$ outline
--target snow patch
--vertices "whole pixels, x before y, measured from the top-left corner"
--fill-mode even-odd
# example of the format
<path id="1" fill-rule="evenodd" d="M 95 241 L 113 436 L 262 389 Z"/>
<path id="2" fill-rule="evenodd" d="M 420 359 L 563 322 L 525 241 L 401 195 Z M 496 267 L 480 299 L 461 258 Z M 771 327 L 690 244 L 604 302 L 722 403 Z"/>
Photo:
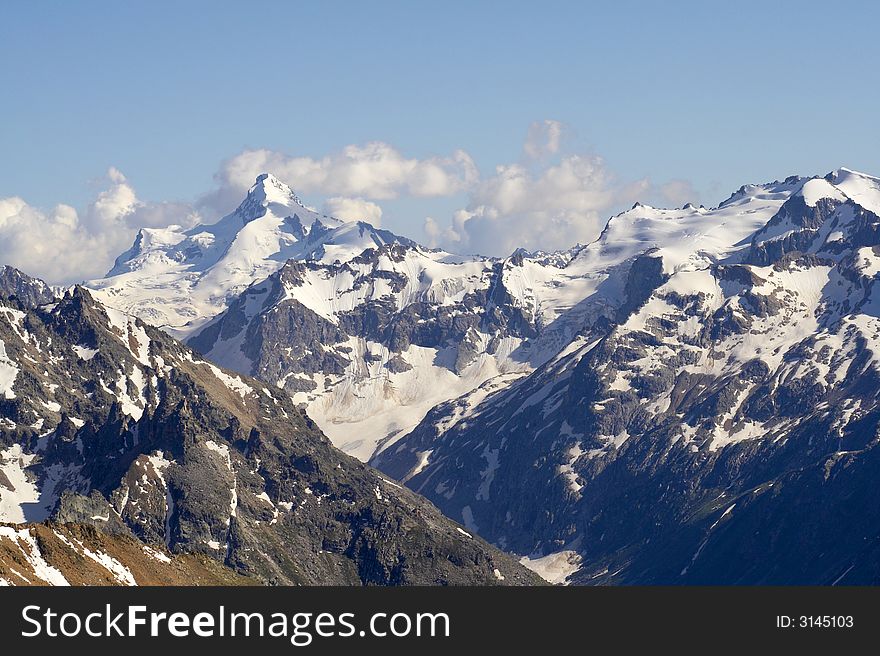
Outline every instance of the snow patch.
<path id="1" fill-rule="evenodd" d="M 19 371 L 18 366 L 11 360 L 7 354 L 4 342 L 0 339 L 0 395 L 9 400 L 16 399 L 13 387 Z"/>
<path id="2" fill-rule="evenodd" d="M 545 580 L 555 585 L 568 585 L 568 579 L 582 567 L 582 557 L 575 550 L 563 550 L 544 556 L 525 556 L 520 559 L 520 563 L 540 576 Z"/>
<path id="3" fill-rule="evenodd" d="M 89 549 L 79 540 L 75 538 L 68 538 L 55 529 L 54 534 L 71 549 L 94 561 L 109 572 L 118 583 L 127 586 L 137 586 L 137 583 L 130 569 L 114 558 L 103 552 L 94 552 Z"/>
<path id="4" fill-rule="evenodd" d="M 71 348 L 79 358 L 85 361 L 89 361 L 93 359 L 99 352 L 99 350 L 77 345 L 76 345 Z"/>
<path id="5" fill-rule="evenodd" d="M 153 559 L 166 564 L 170 564 L 172 562 L 170 558 L 165 554 L 146 545 L 144 545 L 143 550 L 146 555 Z"/>
<path id="6" fill-rule="evenodd" d="M 60 570 L 52 566 L 45 560 L 39 547 L 29 528 L 25 528 L 17 530 L 7 526 L 0 526 L 0 539 L 5 538 L 13 542 L 20 550 L 37 577 L 52 586 L 66 586 L 70 585 Z"/>

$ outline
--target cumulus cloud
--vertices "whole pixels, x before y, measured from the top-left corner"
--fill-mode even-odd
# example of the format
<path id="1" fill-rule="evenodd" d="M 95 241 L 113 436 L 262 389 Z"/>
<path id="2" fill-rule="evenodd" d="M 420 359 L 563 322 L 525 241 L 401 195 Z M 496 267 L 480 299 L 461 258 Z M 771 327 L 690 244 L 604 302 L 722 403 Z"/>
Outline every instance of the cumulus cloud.
<path id="1" fill-rule="evenodd" d="M 126 178 L 122 172 L 117 168 L 115 166 L 111 166 L 107 172 L 107 177 L 112 183 L 117 184 L 123 184 L 127 182 Z"/>
<path id="2" fill-rule="evenodd" d="M 423 223 L 423 230 L 427 238 L 425 244 L 432 248 L 443 246 L 455 250 L 461 240 L 460 234 L 451 226 L 444 227 L 435 218 L 428 216 Z M 457 215 L 465 211 L 461 210 L 455 213 Z"/>
<path id="3" fill-rule="evenodd" d="M 533 122 L 529 128 L 523 148 L 526 155 L 533 159 L 540 159 L 559 153 L 563 134 L 563 124 L 557 120 L 547 119 L 546 120 Z"/>
<path id="4" fill-rule="evenodd" d="M 381 207 L 375 203 L 360 198 L 332 197 L 326 200 L 323 205 L 323 213 L 345 221 L 365 221 L 376 227 L 380 226 L 383 211 Z"/>
<path id="5" fill-rule="evenodd" d="M 607 218 L 606 212 L 618 204 L 629 201 L 644 188 L 646 183 L 619 185 L 607 170 L 601 158 L 593 156 L 570 155 L 535 172 L 517 164 L 498 166 L 494 175 L 482 181 L 471 194 L 468 206 L 455 212 L 449 227 L 443 228 L 433 218 L 425 222 L 424 229 L 430 245 L 447 247 L 454 250 L 493 255 L 506 255 L 518 247 L 549 250 L 566 248 L 595 238 Z"/>
<path id="6" fill-rule="evenodd" d="M 595 239 L 611 212 L 636 200 L 656 198 L 674 206 L 698 199 L 690 182 L 676 179 L 655 187 L 647 180 L 621 181 L 611 174 L 600 156 L 561 153 L 565 130 L 559 121 L 545 120 L 530 125 L 520 162 L 498 166 L 492 174 L 482 178 L 471 156 L 461 149 L 443 157 L 409 158 L 383 141 L 351 146 L 320 158 L 294 157 L 269 149 L 246 150 L 222 163 L 215 177 L 217 188 L 195 204 L 143 202 L 120 169 L 110 167 L 103 180 L 103 187 L 91 204 L 80 211 L 62 203 L 49 210 L 38 209 L 19 197 L 0 199 L 0 263 L 8 263 L 55 283 L 67 283 L 101 276 L 110 269 L 116 257 L 129 248 L 139 227 L 160 228 L 174 223 L 189 227 L 203 220 L 213 222 L 236 207 L 260 173 L 271 172 L 303 194 L 316 195 L 323 212 L 347 221 L 363 220 L 379 227 L 384 215 L 378 201 L 402 197 L 466 197 L 459 208 L 446 218 L 427 217 L 422 225 L 426 244 L 461 253 L 506 255 L 519 247 L 548 250 L 566 248 Z"/>
<path id="7" fill-rule="evenodd" d="M 690 181 L 679 179 L 673 179 L 660 186 L 658 190 L 661 197 L 668 206 L 680 207 L 689 202 L 696 203 L 699 196 Z"/>
<path id="8" fill-rule="evenodd" d="M 422 159 L 408 158 L 391 145 L 378 141 L 360 145 L 349 145 L 338 152 L 319 158 L 291 156 L 268 149 L 247 150 L 226 161 L 215 176 L 218 189 L 202 199 L 202 203 L 219 211 L 229 211 L 252 184 L 257 175 L 263 172 L 269 172 L 290 183 L 298 193 L 380 200 L 402 196 L 425 197 L 448 196 L 470 188 L 479 178 L 477 167 L 468 153 L 458 149 L 448 156 Z"/>
<path id="9" fill-rule="evenodd" d="M 138 200 L 134 190 L 119 169 L 110 168 L 104 181 L 107 186 L 86 209 L 80 212 L 68 205 L 60 204 L 47 211 L 32 206 L 20 197 L 0 199 L 0 263 L 8 264 L 53 283 L 65 284 L 103 275 L 120 253 L 129 248 L 139 227 L 163 227 L 173 223 L 193 226 L 200 218 L 189 205 L 173 203 L 145 203 Z"/>

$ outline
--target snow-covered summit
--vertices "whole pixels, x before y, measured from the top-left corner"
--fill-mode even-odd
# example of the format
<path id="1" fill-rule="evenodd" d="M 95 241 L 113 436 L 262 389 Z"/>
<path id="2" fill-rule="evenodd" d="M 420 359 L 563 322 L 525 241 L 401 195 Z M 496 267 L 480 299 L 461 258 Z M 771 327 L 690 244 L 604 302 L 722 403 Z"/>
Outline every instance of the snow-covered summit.
<path id="1" fill-rule="evenodd" d="M 677 270 L 702 268 L 731 256 L 747 247 L 751 235 L 762 228 L 778 211 L 789 197 L 803 186 L 805 179 L 793 176 L 781 182 L 745 185 L 718 206 L 709 209 L 688 204 L 681 208 L 657 208 L 640 203 L 608 220 L 599 237 L 580 251 L 571 265 L 595 271 L 606 270 L 647 251 L 656 249 L 657 256 L 662 258 L 664 269 L 667 273 Z"/>
<path id="2" fill-rule="evenodd" d="M 179 226 L 158 229 L 146 228 L 140 230 L 132 247 L 118 258 L 114 266 L 103 279 L 91 281 L 88 285 L 108 305 L 138 315 L 153 324 L 169 328 L 179 336 L 202 324 L 225 308 L 228 300 L 256 281 L 266 278 L 290 259 L 335 262 L 346 262 L 369 248 L 396 241 L 409 244 L 413 243 L 364 222 L 349 223 L 307 208 L 289 186 L 269 173 L 259 175 L 243 202 L 232 212 L 213 224 L 199 225 L 187 230 Z"/>
<path id="3" fill-rule="evenodd" d="M 818 176 L 805 180 L 769 221 L 753 235 L 745 260 L 753 264 L 767 264 L 787 254 L 796 252 L 814 254 L 837 259 L 851 249 L 867 245 L 876 229 L 875 218 L 880 212 L 880 179 L 845 168 L 840 168 L 822 177 Z"/>
<path id="4" fill-rule="evenodd" d="M 310 212 L 290 187 L 271 174 L 263 173 L 257 177 L 255 183 L 249 190 L 245 199 L 233 214 L 246 223 L 262 216 L 268 211 L 277 214 L 288 214 L 292 212 Z"/>
<path id="5" fill-rule="evenodd" d="M 828 174 L 825 179 L 836 187 L 841 192 L 864 208 L 876 214 L 880 214 L 880 178 L 842 167 Z"/>
<path id="6" fill-rule="evenodd" d="M 822 198 L 829 198 L 840 201 L 846 200 L 844 194 L 826 179 L 820 178 L 814 178 L 807 181 L 794 196 L 802 198 L 807 206 L 814 207 Z"/>

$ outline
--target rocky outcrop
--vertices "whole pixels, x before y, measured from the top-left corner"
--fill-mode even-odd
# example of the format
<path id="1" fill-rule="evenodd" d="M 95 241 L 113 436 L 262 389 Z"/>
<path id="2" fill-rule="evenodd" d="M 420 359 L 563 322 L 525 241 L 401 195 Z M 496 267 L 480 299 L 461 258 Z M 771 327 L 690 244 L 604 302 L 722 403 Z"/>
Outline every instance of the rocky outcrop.
<path id="1" fill-rule="evenodd" d="M 461 529 L 423 499 L 334 448 L 284 391 L 219 369 L 167 335 L 123 314 L 105 309 L 81 288 L 75 288 L 52 306 L 28 310 L 19 305 L 0 305 L 0 332 L 6 359 L 18 370 L 6 398 L 0 400 L 0 465 L 13 490 L 2 490 L 5 521 L 50 519 L 55 524 L 90 526 L 107 540 L 136 543 L 155 551 L 207 562 L 252 582 L 279 584 L 407 585 L 412 584 L 533 584 L 540 580 L 507 555 Z"/>
<path id="2" fill-rule="evenodd" d="M 0 267 L 0 297 L 13 297 L 24 306 L 31 308 L 50 303 L 55 300 L 56 295 L 52 288 L 43 281 L 29 276 L 14 267 L 6 265 Z"/>
<path id="3" fill-rule="evenodd" d="M 98 530 L 91 526 L 59 523 L 17 526 L 0 524 L 0 586 L 45 586 L 49 585 L 98 586 L 166 585 L 175 586 L 225 586 L 258 585 L 258 581 L 241 576 L 212 559 L 201 556 L 172 554 L 159 547 L 149 547 L 132 537 Z"/>

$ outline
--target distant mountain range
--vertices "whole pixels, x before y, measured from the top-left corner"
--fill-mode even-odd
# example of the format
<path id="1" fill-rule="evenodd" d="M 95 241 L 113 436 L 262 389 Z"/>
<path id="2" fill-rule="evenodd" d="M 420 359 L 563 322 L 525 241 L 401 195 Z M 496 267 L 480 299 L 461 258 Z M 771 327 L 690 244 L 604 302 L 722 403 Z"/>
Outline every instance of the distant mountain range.
<path id="1" fill-rule="evenodd" d="M 506 259 L 464 257 L 422 247 L 415 242 L 360 222 L 343 222 L 306 209 L 289 187 L 269 174 L 260 175 L 240 207 L 217 223 L 185 231 L 144 229 L 104 279 L 88 283 L 98 299 L 185 339 L 210 359 L 243 374 L 254 375 L 293 394 L 339 447 L 364 460 L 417 424 L 433 406 L 467 392 L 498 374 L 526 373 L 559 351 L 577 334 L 582 323 L 612 311 L 616 292 L 595 294 L 598 283 L 592 263 L 576 260 L 580 247 L 564 253 L 517 253 Z"/>
<path id="2" fill-rule="evenodd" d="M 0 292 L 13 297 L 0 308 L 0 465 L 14 496 L 0 488 L 0 522 L 44 518 L 113 528 L 174 554 L 197 554 L 221 563 L 238 575 L 279 582 L 531 582 L 527 570 L 473 536 L 478 534 L 555 583 L 876 583 L 879 515 L 870 486 L 876 472 L 880 320 L 872 290 L 880 268 L 880 179 L 841 168 L 825 176 L 744 186 L 716 208 L 659 209 L 639 204 L 611 219 L 594 242 L 553 253 L 517 251 L 505 258 L 465 257 L 430 248 L 363 222 L 343 222 L 307 209 L 287 185 L 263 173 L 237 209 L 213 225 L 143 230 L 104 278 L 64 293 L 7 268 L 0 275 Z M 237 504 L 231 513 L 198 505 L 208 486 Z M 143 468 L 153 490 L 131 508 L 138 468 Z M 388 539 L 408 564 L 403 572 L 379 542 Z M 414 543 L 394 537 L 411 521 L 422 537 Z M 424 496 L 463 527 L 457 527 L 399 484 Z M 321 430 L 336 447 L 384 471 L 384 477 L 332 448 Z M 305 525 L 286 517 L 302 499 Z M 446 557 L 415 557 L 436 542 Z M 295 545 L 305 561 L 278 556 Z"/>

